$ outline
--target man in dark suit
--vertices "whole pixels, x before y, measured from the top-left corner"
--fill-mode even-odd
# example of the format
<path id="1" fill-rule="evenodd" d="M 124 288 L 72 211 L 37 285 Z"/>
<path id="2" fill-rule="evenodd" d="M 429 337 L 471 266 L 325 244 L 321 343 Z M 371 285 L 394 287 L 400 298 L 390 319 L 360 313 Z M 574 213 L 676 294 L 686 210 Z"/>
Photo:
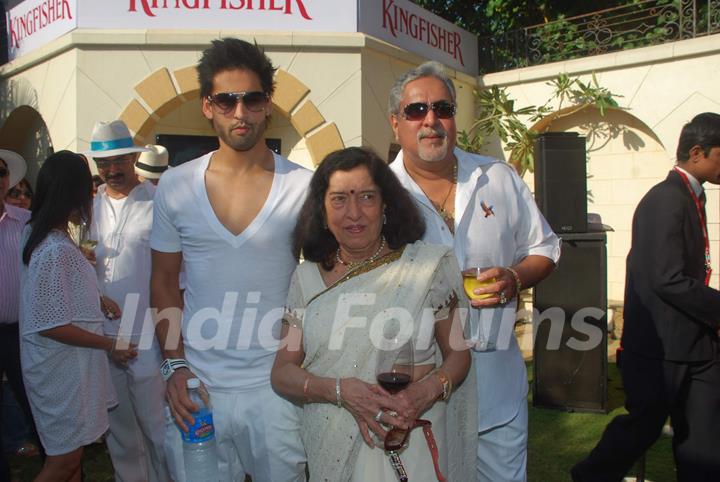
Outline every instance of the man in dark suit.
<path id="1" fill-rule="evenodd" d="M 720 184 L 720 114 L 702 113 L 682 128 L 677 153 L 677 164 L 664 181 L 653 187 L 639 203 L 633 219 L 631 251 L 628 255 L 624 313 L 625 323 L 622 339 L 622 360 L 620 365 L 626 396 L 627 415 L 620 415 L 611 421 L 598 444 L 587 457 L 571 469 L 574 482 L 620 482 L 633 464 L 657 439 L 669 415 L 673 426 L 673 448 L 679 482 L 720 481 L 720 345 L 718 338 L 720 323 L 720 292 L 708 286 L 710 277 L 709 239 L 705 215 L 703 183 Z"/>

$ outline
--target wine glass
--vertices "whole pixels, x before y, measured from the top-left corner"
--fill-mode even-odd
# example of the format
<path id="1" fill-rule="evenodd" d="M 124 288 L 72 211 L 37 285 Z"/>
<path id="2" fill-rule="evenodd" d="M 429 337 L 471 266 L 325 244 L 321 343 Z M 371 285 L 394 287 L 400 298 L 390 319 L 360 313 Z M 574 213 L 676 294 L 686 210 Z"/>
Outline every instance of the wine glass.
<path id="1" fill-rule="evenodd" d="M 376 378 L 379 385 L 391 394 L 395 394 L 406 388 L 412 382 L 414 363 L 414 350 L 412 337 L 403 337 L 402 333 L 398 333 L 389 339 L 385 338 L 378 355 L 376 371 Z"/>
<path id="2" fill-rule="evenodd" d="M 379 385 L 391 394 L 395 394 L 405 389 L 412 382 L 414 365 L 414 346 L 412 333 L 403 333 L 402 328 L 390 325 L 389 330 L 386 326 L 385 335 L 382 341 L 378 356 L 376 368 L 376 378 Z M 397 429 L 391 426 L 387 426 L 388 430 L 386 440 L 376 445 L 385 448 L 391 464 L 401 482 L 409 480 L 400 457 L 399 452 L 407 441 L 408 430 Z M 387 436 L 396 441 L 391 449 L 388 449 L 388 443 Z M 391 336 L 387 337 L 389 331 Z"/>

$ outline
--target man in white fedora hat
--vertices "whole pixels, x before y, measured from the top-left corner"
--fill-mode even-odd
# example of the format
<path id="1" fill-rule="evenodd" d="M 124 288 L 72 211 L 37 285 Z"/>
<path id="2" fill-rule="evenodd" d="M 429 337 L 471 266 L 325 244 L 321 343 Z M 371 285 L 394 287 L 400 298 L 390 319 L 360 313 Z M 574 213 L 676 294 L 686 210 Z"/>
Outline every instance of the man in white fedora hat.
<path id="1" fill-rule="evenodd" d="M 20 287 L 19 273 L 20 263 L 20 240 L 22 231 L 30 217 L 30 212 L 4 202 L 8 189 L 22 180 L 26 172 L 26 163 L 22 156 L 12 151 L 0 149 L 0 379 L 5 375 L 27 420 L 32 422 L 32 417 L 23 382 L 20 364 L 18 323 L 19 319 Z M 0 480 L 10 480 L 10 470 L 2 444 L 2 438 L 0 434 Z"/>
<path id="2" fill-rule="evenodd" d="M 141 181 L 148 181 L 156 186 L 161 176 L 168 168 L 169 155 L 167 149 L 161 145 L 145 145 L 148 151 L 141 153 L 135 164 L 135 171 Z"/>
<path id="3" fill-rule="evenodd" d="M 105 183 L 99 186 L 94 202 L 90 237 L 98 242 L 95 251 L 98 281 L 102 294 L 102 307 L 107 317 L 104 325 L 105 335 L 117 336 L 138 346 L 138 356 L 125 366 L 111 365 L 112 380 L 117 392 L 119 405 L 109 412 L 110 428 L 107 444 L 115 471 L 115 479 L 122 482 L 165 481 L 170 480 L 165 459 L 163 432 L 165 385 L 159 370 L 161 360 L 159 347 L 154 337 L 154 328 L 151 317 L 146 318 L 149 301 L 150 266 L 151 260 L 149 238 L 153 217 L 153 201 L 155 186 L 149 182 L 141 182 L 136 175 L 134 166 L 140 154 L 149 152 L 149 148 L 136 146 L 128 128 L 123 121 L 97 122 L 91 136 L 90 151 L 86 152 L 87 157 L 94 160 L 99 175 Z"/>

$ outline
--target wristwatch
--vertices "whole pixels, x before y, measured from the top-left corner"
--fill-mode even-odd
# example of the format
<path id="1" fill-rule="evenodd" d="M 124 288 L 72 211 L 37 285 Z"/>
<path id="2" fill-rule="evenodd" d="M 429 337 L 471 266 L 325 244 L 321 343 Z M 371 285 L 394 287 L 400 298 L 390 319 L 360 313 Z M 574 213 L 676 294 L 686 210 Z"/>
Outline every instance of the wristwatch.
<path id="1" fill-rule="evenodd" d="M 163 361 L 160 367 L 161 374 L 164 380 L 168 381 L 170 377 L 171 377 L 175 370 L 182 368 L 190 368 L 186 360 L 181 358 L 177 359 L 172 359 L 168 358 Z"/>

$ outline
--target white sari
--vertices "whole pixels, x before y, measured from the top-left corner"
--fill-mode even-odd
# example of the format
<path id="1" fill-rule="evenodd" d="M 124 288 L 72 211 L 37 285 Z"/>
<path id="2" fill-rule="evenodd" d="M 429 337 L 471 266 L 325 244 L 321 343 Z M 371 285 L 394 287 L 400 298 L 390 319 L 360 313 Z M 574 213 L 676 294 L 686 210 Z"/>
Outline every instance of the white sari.
<path id="1" fill-rule="evenodd" d="M 377 260 L 369 270 L 361 268 L 329 287 L 325 287 L 317 264 L 306 262 L 300 265 L 293 276 L 288 297 L 286 318 L 291 323 L 302 327 L 305 355 L 304 368 L 313 375 L 325 377 L 355 377 L 369 383 L 376 383 L 375 372 L 378 350 L 370 339 L 374 319 L 376 323 L 389 318 L 399 307 L 412 321 L 417 353 L 436 353 L 429 363 L 442 364 L 441 352 L 434 340 L 434 321 L 445 318 L 457 301 L 459 308 L 467 308 L 458 265 L 451 249 L 419 242 L 406 246 L 399 259 L 391 254 Z M 314 403 L 303 406 L 302 437 L 308 457 L 311 480 L 344 482 L 352 480 L 363 441 L 356 422 L 348 410 L 326 403 Z M 471 373 L 446 402 L 438 401 L 428 413 L 433 412 L 433 418 L 445 421 L 445 427 L 438 427 L 436 439 L 441 453 L 441 468 L 448 481 L 474 480 L 477 434 L 475 377 Z M 433 481 L 434 473 L 430 452 L 425 445 L 424 456 L 407 458 L 407 454 L 419 452 L 407 450 L 400 454 L 409 472 L 429 473 Z M 377 448 L 370 451 L 362 450 L 363 464 L 390 464 L 383 450 Z M 411 438 L 426 445 L 420 429 L 415 429 Z"/>

